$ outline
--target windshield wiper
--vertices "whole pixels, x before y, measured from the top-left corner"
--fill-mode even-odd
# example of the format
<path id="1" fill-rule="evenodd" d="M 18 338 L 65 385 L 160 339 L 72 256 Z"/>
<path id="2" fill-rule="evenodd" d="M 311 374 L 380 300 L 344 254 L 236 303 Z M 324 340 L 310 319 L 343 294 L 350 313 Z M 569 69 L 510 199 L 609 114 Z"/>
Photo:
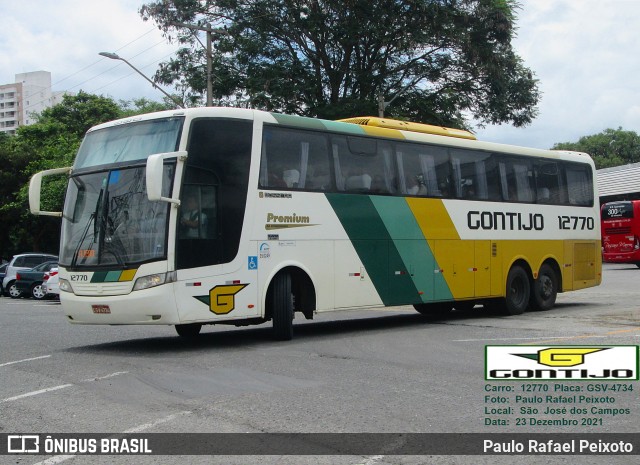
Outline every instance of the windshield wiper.
<path id="1" fill-rule="evenodd" d="M 71 267 L 73 268 L 76 266 L 78 258 L 78 254 L 81 249 L 86 238 L 92 221 L 94 225 L 93 240 L 91 244 L 90 249 L 92 248 L 96 241 L 96 237 L 98 230 L 98 225 L 96 219 L 98 215 L 100 208 L 103 195 L 104 189 L 101 189 L 98 197 L 94 211 L 91 213 L 86 225 L 84 229 L 79 242 L 77 246 L 74 250 L 74 253 L 71 262 Z M 86 260 L 86 254 L 82 257 Z"/>
<path id="2" fill-rule="evenodd" d="M 79 242 L 76 248 L 75 248 L 71 263 L 71 268 L 73 268 L 77 265 L 78 254 L 85 240 L 89 230 L 91 223 L 95 218 L 95 213 L 91 213 L 88 221 L 85 227 Z M 94 240 L 91 245 L 92 247 L 95 242 L 95 234 L 94 236 Z M 95 226 L 95 220 L 94 223 Z"/>

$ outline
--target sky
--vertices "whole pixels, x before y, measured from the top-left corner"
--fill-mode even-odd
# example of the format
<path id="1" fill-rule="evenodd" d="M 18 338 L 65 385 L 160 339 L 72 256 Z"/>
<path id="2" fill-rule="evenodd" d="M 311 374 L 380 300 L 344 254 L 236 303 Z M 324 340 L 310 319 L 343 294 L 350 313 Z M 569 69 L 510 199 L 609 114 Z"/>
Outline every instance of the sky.
<path id="1" fill-rule="evenodd" d="M 640 132 L 640 56 L 637 47 L 640 24 L 640 0 L 520 0 L 521 7 L 517 12 L 515 50 L 538 80 L 542 96 L 538 106 L 538 117 L 529 125 L 521 129 L 505 125 L 474 128 L 480 140 L 549 149 L 557 142 L 576 142 L 580 137 L 598 133 L 610 127 Z M 179 47 L 168 42 L 153 23 L 143 21 L 137 11 L 145 0 L 26 0 L 21 2 L 0 0 L 2 31 L 0 38 L 0 84 L 13 83 L 17 73 L 42 70 L 51 71 L 53 91 L 83 91 L 125 100 L 141 97 L 160 101 L 163 95 L 123 62 L 97 56 L 100 51 L 116 52 L 148 76 L 153 76 L 159 63 L 168 59 Z"/>

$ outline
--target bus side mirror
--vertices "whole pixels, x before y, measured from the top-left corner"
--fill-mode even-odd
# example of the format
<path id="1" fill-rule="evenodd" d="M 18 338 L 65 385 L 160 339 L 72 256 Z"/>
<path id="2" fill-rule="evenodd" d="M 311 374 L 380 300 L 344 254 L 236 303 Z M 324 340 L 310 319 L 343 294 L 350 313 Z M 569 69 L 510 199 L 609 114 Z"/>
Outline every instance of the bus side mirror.
<path id="1" fill-rule="evenodd" d="M 164 160 L 168 158 L 177 157 L 181 161 L 186 159 L 187 153 L 186 151 L 182 151 L 178 152 L 162 153 L 150 155 L 147 159 L 146 170 L 146 180 L 147 196 L 150 201 L 163 201 L 180 205 L 180 201 L 181 200 L 162 196 L 162 189 Z"/>
<path id="2" fill-rule="evenodd" d="M 52 216 L 61 217 L 63 212 L 58 212 L 40 211 L 41 191 L 43 177 L 53 175 L 70 173 L 72 167 L 65 167 L 63 168 L 59 168 L 42 171 L 37 173 L 31 178 L 29 186 L 29 204 L 31 213 L 35 215 L 46 216 Z"/>

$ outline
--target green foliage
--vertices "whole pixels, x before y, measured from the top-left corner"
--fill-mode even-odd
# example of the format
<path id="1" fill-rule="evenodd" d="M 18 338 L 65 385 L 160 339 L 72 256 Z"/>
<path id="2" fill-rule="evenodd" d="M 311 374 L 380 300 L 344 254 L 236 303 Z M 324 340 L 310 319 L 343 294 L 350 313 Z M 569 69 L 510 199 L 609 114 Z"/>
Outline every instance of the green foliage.
<path id="1" fill-rule="evenodd" d="M 140 8 L 142 18 L 154 20 L 171 39 L 176 39 L 185 46 L 173 58 L 160 65 L 155 77 L 157 81 L 177 86 L 191 102 L 201 101 L 206 87 L 206 52 L 191 30 L 171 24 L 176 22 L 211 25 L 227 32 L 214 35 L 213 79 L 214 101 L 220 104 L 249 106 L 262 109 L 331 119 L 377 112 L 379 94 L 387 101 L 397 97 L 387 109 L 387 116 L 455 126 L 465 126 L 465 115 L 471 115 L 483 123 L 511 123 L 517 126 L 527 125 L 535 116 L 539 96 L 538 83 L 511 47 L 517 3 L 513 0 L 383 0 L 373 2 L 362 0 L 264 0 L 248 2 L 241 0 L 153 0 Z"/>
<path id="2" fill-rule="evenodd" d="M 3 200 L 0 209 L 0 257 L 7 258 L 12 254 L 27 251 L 43 251 L 57 253 L 59 247 L 60 223 L 59 218 L 31 215 L 28 210 L 28 183 L 32 175 L 39 171 L 72 165 L 76 153 L 87 130 L 94 125 L 126 116 L 172 108 L 174 104 L 160 103 L 142 99 L 117 103 L 111 98 L 89 94 L 81 91 L 76 95 L 67 95 L 60 104 L 46 109 L 38 116 L 35 124 L 19 127 L 15 136 L 0 135 L 0 196 Z M 67 182 L 66 176 L 44 178 L 41 200 L 41 209 L 47 211 L 61 211 Z"/>
<path id="3" fill-rule="evenodd" d="M 170 110 L 175 108 L 175 103 L 165 98 L 163 102 L 152 101 L 145 98 L 142 98 L 130 100 L 120 100 L 119 104 L 121 112 L 120 117 L 128 117 L 146 113 L 161 111 Z"/>
<path id="4" fill-rule="evenodd" d="M 620 127 L 617 129 L 606 129 L 602 132 L 597 134 L 582 137 L 576 142 L 570 142 L 558 143 L 553 146 L 553 149 L 560 150 L 567 150 L 583 152 L 587 153 L 592 156 L 598 169 L 640 162 L 640 137 L 635 131 L 625 131 Z"/>

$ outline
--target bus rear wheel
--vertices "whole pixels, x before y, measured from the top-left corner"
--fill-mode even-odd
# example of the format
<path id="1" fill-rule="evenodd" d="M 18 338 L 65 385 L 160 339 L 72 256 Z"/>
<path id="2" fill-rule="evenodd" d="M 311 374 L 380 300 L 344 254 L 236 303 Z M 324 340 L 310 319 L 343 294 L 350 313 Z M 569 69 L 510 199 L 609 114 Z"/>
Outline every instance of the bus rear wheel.
<path id="1" fill-rule="evenodd" d="M 293 321 L 294 311 L 291 281 L 291 277 L 289 273 L 280 273 L 274 279 L 272 283 L 273 288 L 271 293 L 272 299 L 271 303 L 272 307 L 273 333 L 275 339 L 280 340 L 291 340 L 293 336 Z"/>
<path id="2" fill-rule="evenodd" d="M 558 277 L 555 271 L 552 267 L 545 263 L 541 267 L 538 274 L 538 278 L 534 282 L 531 298 L 531 305 L 532 309 L 542 311 L 551 309 L 555 305 L 558 289 Z"/>
<path id="3" fill-rule="evenodd" d="M 507 277 L 505 298 L 502 304 L 502 312 L 508 315 L 516 315 L 524 313 L 529 303 L 531 288 L 528 274 L 520 265 L 514 265 L 510 270 Z"/>
<path id="4" fill-rule="evenodd" d="M 198 336 L 202 328 L 202 324 L 197 324 L 178 324 L 174 326 L 179 336 L 186 338 L 193 338 Z"/>

